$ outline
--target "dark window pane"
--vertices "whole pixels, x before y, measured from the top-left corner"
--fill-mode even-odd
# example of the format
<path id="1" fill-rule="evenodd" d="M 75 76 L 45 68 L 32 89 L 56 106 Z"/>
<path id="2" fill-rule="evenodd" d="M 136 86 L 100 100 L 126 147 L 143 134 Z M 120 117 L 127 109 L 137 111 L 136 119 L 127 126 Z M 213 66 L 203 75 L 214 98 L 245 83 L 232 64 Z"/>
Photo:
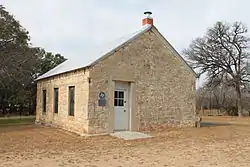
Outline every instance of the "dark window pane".
<path id="1" fill-rule="evenodd" d="M 114 106 L 118 106 L 118 99 L 114 99 Z"/>
<path id="2" fill-rule="evenodd" d="M 75 96 L 75 87 L 69 87 L 69 114 L 70 116 L 74 116 L 74 102 L 75 98 L 74 100 Z"/>
<path id="3" fill-rule="evenodd" d="M 119 99 L 119 105 L 117 106 L 124 106 L 124 100 L 123 99 Z"/>
<path id="4" fill-rule="evenodd" d="M 54 113 L 58 113 L 58 88 L 54 88 Z"/>
<path id="5" fill-rule="evenodd" d="M 42 95 L 43 96 L 42 100 L 43 112 L 46 112 L 46 90 L 43 90 Z"/>
<path id="6" fill-rule="evenodd" d="M 125 92 L 121 91 L 119 93 L 119 98 L 124 98 L 124 93 Z"/>
<path id="7" fill-rule="evenodd" d="M 119 92 L 120 91 L 115 91 L 114 94 L 114 98 L 118 98 Z"/>

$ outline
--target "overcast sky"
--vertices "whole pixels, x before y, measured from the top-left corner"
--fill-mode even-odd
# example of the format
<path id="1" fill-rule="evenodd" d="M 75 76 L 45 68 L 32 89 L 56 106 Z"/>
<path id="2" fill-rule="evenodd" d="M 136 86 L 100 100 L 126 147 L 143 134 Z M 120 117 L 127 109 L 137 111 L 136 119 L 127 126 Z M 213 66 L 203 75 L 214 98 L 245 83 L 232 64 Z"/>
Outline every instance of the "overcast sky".
<path id="1" fill-rule="evenodd" d="M 203 35 L 207 28 L 212 26 L 217 21 L 229 21 L 227 22 L 242 21 L 250 28 L 249 8 L 250 1 L 246 0 L 168 0 L 69 0 L 0 0 L 1 4 L 3 4 L 30 33 L 31 41 L 33 45 L 42 47 L 54 53 L 59 53 L 68 58 L 75 56 L 83 56 L 84 48 L 90 45 L 100 44 L 135 31 L 141 27 L 141 21 L 144 16 L 142 12 L 149 10 L 153 12 L 154 24 L 172 45 L 180 52 L 189 45 L 192 39 Z"/>

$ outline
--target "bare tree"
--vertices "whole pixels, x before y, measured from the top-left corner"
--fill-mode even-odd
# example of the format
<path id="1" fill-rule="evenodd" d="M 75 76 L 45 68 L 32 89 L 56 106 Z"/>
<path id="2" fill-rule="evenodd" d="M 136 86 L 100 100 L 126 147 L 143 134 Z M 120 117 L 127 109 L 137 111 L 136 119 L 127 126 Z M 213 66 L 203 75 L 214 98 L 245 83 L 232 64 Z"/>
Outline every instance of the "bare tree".
<path id="1" fill-rule="evenodd" d="M 248 48 L 249 50 L 249 42 L 250 40 L 247 35 L 247 29 L 241 22 L 236 22 L 232 25 L 227 23 L 217 22 L 213 27 L 208 29 L 207 33 L 202 38 L 198 38 L 193 41 L 189 47 L 189 48 L 184 50 L 183 52 L 194 68 L 198 69 L 200 75 L 202 74 L 206 74 L 212 82 L 216 79 L 220 83 L 225 76 L 227 76 L 227 80 L 234 87 L 237 94 L 237 101 L 238 115 L 242 117 L 242 106 L 241 89 L 243 85 L 249 81 L 249 74 L 247 68 L 247 60 L 249 57 Z M 222 78 L 219 81 L 218 78 Z"/>

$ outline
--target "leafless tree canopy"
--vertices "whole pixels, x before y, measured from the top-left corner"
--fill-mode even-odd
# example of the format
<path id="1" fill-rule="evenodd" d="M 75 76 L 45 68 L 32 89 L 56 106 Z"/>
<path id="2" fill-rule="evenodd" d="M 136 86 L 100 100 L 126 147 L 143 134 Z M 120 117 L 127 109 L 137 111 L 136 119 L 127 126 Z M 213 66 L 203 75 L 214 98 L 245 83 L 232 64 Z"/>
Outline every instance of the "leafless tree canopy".
<path id="1" fill-rule="evenodd" d="M 245 83 L 249 82 L 248 60 L 249 56 L 249 51 L 248 53 L 250 39 L 247 35 L 247 28 L 241 22 L 236 22 L 232 25 L 227 23 L 217 22 L 213 27 L 208 29 L 207 33 L 202 38 L 198 38 L 193 41 L 189 47 L 189 48 L 184 50 L 183 52 L 189 61 L 191 65 L 199 71 L 199 75 L 203 74 L 207 74 L 210 82 L 221 84 L 222 80 L 226 79 L 229 84 L 234 87 L 237 93 L 238 108 L 239 116 L 241 113 L 241 90 Z"/>

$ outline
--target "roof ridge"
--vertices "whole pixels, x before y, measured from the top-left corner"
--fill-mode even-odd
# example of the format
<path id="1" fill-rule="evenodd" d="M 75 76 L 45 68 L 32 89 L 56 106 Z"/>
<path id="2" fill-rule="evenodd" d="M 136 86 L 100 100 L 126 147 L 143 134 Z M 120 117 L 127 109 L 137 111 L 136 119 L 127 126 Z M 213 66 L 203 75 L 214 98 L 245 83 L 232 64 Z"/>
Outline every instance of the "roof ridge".
<path id="1" fill-rule="evenodd" d="M 87 55 L 84 63 L 82 59 L 79 61 L 79 58 L 72 58 L 65 61 L 54 68 L 50 70 L 44 74 L 38 77 L 36 80 L 38 80 L 46 78 L 60 74 L 67 72 L 68 72 L 86 67 L 91 66 L 95 64 L 99 61 L 103 59 L 108 55 L 109 55 L 120 47 L 133 40 L 138 36 L 152 28 L 152 25 L 144 25 L 142 28 L 136 31 L 128 33 L 128 34 L 115 39 L 104 44 L 106 44 L 106 45 L 93 46 L 89 49 L 86 50 L 87 53 L 82 53 Z M 105 47 L 101 49 L 102 46 L 106 46 Z"/>

